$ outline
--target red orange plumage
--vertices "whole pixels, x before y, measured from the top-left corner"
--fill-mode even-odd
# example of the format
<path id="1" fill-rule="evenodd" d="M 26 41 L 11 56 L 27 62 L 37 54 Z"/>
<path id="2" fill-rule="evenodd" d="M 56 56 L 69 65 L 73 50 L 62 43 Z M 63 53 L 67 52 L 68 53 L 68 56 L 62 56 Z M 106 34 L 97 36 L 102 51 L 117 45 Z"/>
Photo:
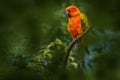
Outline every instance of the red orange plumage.
<path id="1" fill-rule="evenodd" d="M 86 16 L 82 13 L 80 11 L 76 6 L 70 6 L 66 8 L 66 12 L 68 16 L 68 30 L 71 34 L 73 38 L 75 38 L 79 35 L 83 33 L 83 29 L 82 26 L 81 19 L 85 22 L 86 26 L 88 26 L 88 22 Z"/>

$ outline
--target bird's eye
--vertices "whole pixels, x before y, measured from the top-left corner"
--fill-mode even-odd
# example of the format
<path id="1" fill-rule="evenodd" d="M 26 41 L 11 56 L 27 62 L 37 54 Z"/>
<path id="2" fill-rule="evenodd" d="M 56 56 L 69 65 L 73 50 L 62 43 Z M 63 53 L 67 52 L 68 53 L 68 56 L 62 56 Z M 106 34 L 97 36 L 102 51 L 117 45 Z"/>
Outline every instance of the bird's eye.
<path id="1" fill-rule="evenodd" d="M 67 12 L 70 12 L 70 10 L 67 10 Z"/>

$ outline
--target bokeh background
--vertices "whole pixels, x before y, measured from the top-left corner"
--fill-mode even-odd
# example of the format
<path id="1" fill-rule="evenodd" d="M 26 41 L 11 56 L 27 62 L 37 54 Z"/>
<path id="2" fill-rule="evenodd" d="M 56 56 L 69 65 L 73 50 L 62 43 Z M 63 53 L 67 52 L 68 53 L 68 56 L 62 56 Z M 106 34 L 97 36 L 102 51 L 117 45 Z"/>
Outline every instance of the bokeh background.
<path id="1" fill-rule="evenodd" d="M 95 1 L 87 0 L 33 0 L 0 0 L 0 80 L 59 80 L 63 79 L 68 80 L 120 80 L 120 31 L 120 16 L 119 18 L 120 13 L 119 0 L 93 0 Z M 67 69 L 62 68 L 63 59 L 67 47 L 72 40 L 71 36 L 67 30 L 67 18 L 65 14 L 65 8 L 70 5 L 74 5 L 78 6 L 81 11 L 88 17 L 89 23 L 92 28 L 84 37 L 84 43 L 88 48 L 90 53 L 85 55 L 85 67 L 84 71 L 78 68 L 75 60 L 76 58 L 75 56 L 77 52 L 74 48 L 72 51 L 68 62 Z"/>

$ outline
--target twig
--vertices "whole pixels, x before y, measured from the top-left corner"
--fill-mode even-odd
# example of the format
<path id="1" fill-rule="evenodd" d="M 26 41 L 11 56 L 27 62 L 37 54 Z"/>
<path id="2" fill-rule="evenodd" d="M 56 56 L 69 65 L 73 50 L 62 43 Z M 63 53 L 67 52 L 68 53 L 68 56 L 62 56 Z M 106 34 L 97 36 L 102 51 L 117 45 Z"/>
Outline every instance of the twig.
<path id="1" fill-rule="evenodd" d="M 66 56 L 65 54 L 63 65 L 66 66 L 67 65 L 67 61 L 70 54 L 70 52 L 75 44 L 88 32 L 91 28 L 92 27 L 88 27 L 83 33 L 74 39 L 73 40 L 68 47 L 66 52 Z"/>

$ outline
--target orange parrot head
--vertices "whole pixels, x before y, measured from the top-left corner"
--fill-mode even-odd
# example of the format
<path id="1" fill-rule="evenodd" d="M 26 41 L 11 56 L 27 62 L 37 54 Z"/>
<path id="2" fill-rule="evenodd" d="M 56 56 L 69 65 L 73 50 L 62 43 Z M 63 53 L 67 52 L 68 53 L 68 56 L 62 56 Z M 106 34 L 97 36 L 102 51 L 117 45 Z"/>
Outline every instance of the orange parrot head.
<path id="1" fill-rule="evenodd" d="M 80 14 L 80 13 L 79 9 L 75 6 L 70 6 L 66 8 L 66 13 L 68 17 L 72 17 Z"/>
<path id="2" fill-rule="evenodd" d="M 66 13 L 68 17 L 68 30 L 71 34 L 73 38 L 75 38 L 83 32 L 83 30 L 81 24 L 80 14 L 80 10 L 75 6 L 68 6 L 65 11 L 66 11 Z"/>

